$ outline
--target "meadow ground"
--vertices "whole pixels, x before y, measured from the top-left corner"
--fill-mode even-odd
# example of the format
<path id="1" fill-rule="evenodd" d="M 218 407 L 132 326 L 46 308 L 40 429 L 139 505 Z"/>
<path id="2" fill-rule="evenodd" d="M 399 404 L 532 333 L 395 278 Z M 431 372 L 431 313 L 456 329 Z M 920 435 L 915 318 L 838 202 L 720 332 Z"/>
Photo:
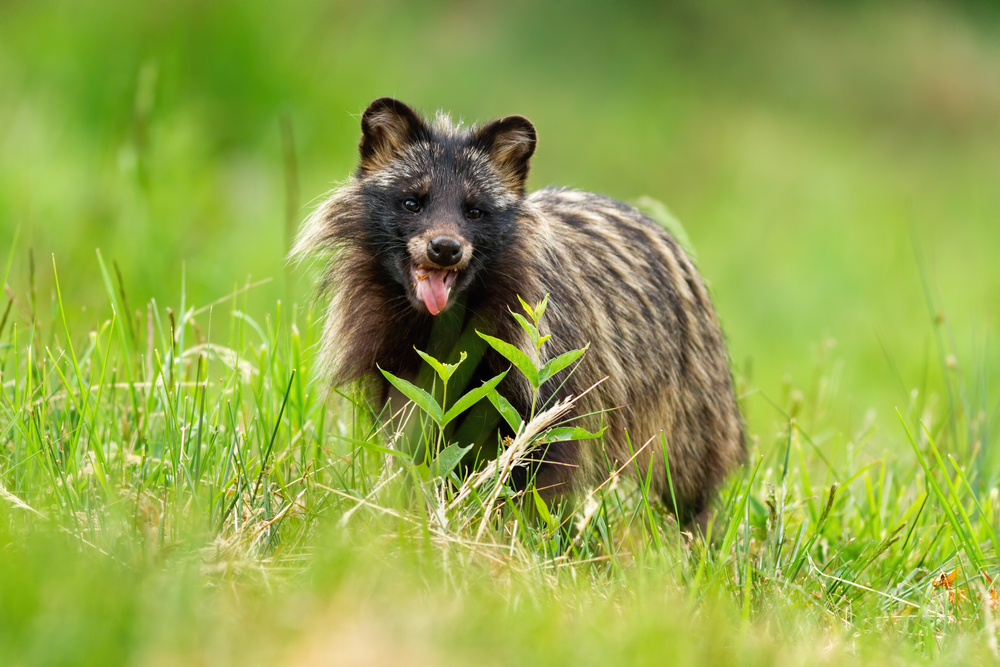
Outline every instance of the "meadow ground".
<path id="1" fill-rule="evenodd" d="M 816 664 L 980 664 L 997 658 L 998 478 L 1000 275 L 1000 141 L 996 5 L 990 4 L 761 2 L 614 7 L 536 3 L 329 5 L 305 2 L 284 10 L 240 3 L 6 3 L 0 7 L 0 266 L 6 293 L 0 307 L 0 659 L 3 664 Z M 296 224 L 333 181 L 354 164 L 358 111 L 383 93 L 473 119 L 520 112 L 535 121 L 540 139 L 529 186 L 572 185 L 635 202 L 645 195 L 666 202 L 685 228 L 721 313 L 750 435 L 750 461 L 720 492 L 710 545 L 682 532 L 640 486 L 617 481 L 561 508 L 509 497 L 501 467 L 466 479 L 448 474 L 456 449 L 444 449 L 429 466 L 395 451 L 352 392 L 327 396 L 314 382 L 319 324 L 307 267 L 287 267 L 283 259 Z"/>

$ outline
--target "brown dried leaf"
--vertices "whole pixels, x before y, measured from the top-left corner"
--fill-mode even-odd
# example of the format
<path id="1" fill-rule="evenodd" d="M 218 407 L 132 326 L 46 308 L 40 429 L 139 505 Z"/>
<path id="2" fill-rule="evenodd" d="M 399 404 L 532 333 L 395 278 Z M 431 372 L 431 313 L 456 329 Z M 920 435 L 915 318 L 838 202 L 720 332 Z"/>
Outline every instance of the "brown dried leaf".
<path id="1" fill-rule="evenodd" d="M 932 585 L 936 588 L 943 587 L 947 590 L 951 590 L 954 586 L 954 584 L 960 572 L 960 567 L 956 567 L 951 573 L 942 573 L 938 578 L 934 580 Z"/>

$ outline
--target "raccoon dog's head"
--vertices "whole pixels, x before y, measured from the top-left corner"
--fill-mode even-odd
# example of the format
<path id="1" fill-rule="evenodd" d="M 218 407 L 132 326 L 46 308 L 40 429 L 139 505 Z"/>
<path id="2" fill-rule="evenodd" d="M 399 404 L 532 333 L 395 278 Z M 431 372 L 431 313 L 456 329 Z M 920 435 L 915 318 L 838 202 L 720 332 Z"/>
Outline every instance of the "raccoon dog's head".
<path id="1" fill-rule="evenodd" d="M 446 309 L 463 290 L 478 282 L 488 281 L 490 269 L 516 237 L 530 157 L 535 150 L 536 134 L 533 125 L 523 116 L 508 116 L 468 130 L 456 129 L 445 116 L 430 124 L 407 105 L 390 98 L 380 98 L 371 103 L 362 116 L 361 161 L 356 177 L 367 219 L 366 240 L 387 276 L 401 285 L 414 309 L 436 315 Z"/>

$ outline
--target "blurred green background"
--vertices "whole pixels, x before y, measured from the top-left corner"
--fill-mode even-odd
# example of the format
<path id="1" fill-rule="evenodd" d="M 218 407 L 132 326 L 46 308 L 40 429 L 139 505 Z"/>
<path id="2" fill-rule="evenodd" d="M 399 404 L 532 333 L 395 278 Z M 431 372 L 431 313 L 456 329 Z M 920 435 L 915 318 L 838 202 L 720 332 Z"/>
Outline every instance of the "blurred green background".
<path id="1" fill-rule="evenodd" d="M 355 165 L 359 113 L 375 96 L 394 95 L 430 113 L 439 107 L 470 122 L 517 112 L 532 118 L 540 135 L 529 186 L 556 184 L 602 192 L 627 201 L 648 195 L 665 203 L 686 227 L 730 338 L 734 364 L 768 394 L 779 395 L 787 373 L 807 382 L 815 356 L 830 350 L 844 363 L 840 386 L 856 422 L 869 406 L 885 417 L 928 373 L 940 373 L 930 312 L 915 256 L 915 242 L 925 258 L 932 308 L 946 314 L 946 336 L 971 391 L 984 393 L 988 375 L 1000 372 L 1000 85 L 1000 6 L 995 2 L 855 2 L 497 3 L 29 2 L 0 2 L 0 243 L 3 254 L 20 228 L 12 286 L 21 296 L 29 290 L 28 248 L 34 252 L 39 310 L 44 316 L 52 289 L 51 255 L 55 254 L 64 298 L 81 327 L 109 314 L 94 249 L 119 262 L 133 304 L 153 296 L 161 305 L 178 304 L 183 272 L 190 304 L 214 301 L 248 279 L 275 278 L 252 292 L 251 312 L 271 312 L 276 299 L 307 299 L 311 291 L 309 271 L 284 266 L 291 226 Z"/>

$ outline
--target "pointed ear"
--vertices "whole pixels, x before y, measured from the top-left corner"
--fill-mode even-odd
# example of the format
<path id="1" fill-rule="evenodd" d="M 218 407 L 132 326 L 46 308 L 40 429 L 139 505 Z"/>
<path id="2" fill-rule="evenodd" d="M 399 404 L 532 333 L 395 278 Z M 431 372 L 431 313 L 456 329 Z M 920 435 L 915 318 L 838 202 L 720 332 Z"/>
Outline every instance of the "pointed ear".
<path id="1" fill-rule="evenodd" d="M 360 171 L 365 172 L 375 170 L 387 162 L 401 151 L 406 145 L 429 135 L 429 129 L 420 116 L 408 105 L 389 97 L 383 97 L 373 101 L 364 112 L 361 119 L 362 136 L 359 147 L 361 156 Z"/>
<path id="2" fill-rule="evenodd" d="M 472 141 L 488 154 L 504 178 L 516 189 L 523 189 L 529 170 L 529 161 L 535 150 L 537 140 L 535 128 L 526 117 L 514 115 L 490 121 L 475 133 Z"/>

